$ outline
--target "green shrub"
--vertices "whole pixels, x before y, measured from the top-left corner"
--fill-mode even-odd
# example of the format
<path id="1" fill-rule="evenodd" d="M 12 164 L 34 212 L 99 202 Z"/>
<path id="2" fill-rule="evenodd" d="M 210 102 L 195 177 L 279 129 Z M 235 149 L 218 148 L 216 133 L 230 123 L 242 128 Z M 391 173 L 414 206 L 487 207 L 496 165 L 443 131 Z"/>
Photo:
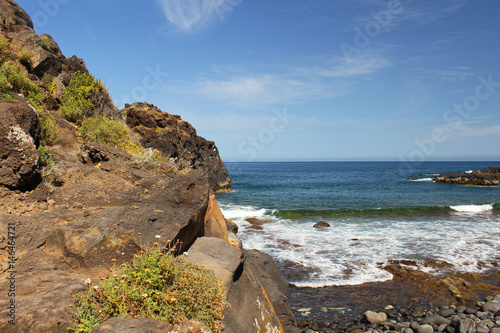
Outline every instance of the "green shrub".
<path id="1" fill-rule="evenodd" d="M 75 322 L 69 330 L 89 332 L 96 326 L 110 318 L 123 316 L 153 318 L 163 322 L 175 324 L 187 320 L 198 320 L 205 323 L 215 332 L 220 332 L 220 324 L 223 318 L 223 288 L 220 281 L 216 277 L 214 273 L 191 263 L 182 258 L 173 256 L 170 251 L 164 254 L 157 246 L 141 254 L 136 256 L 132 263 L 124 267 L 122 271 L 114 271 L 114 276 L 96 286 L 92 286 L 88 279 L 89 291 L 76 295 L 75 299 L 74 312 Z"/>
<path id="2" fill-rule="evenodd" d="M 91 101 L 92 97 L 100 92 L 104 87 L 101 82 L 95 79 L 93 75 L 88 75 L 84 73 L 78 72 L 72 75 L 73 77 L 69 84 L 64 91 L 61 100 L 61 105 L 60 109 L 61 115 L 71 122 L 80 122 L 85 118 L 91 116 L 95 105 Z"/>
<path id="3" fill-rule="evenodd" d="M 141 168 L 145 170 L 166 174 L 178 173 L 181 170 L 173 158 L 166 157 L 158 150 L 151 148 L 146 148 L 132 153 L 134 157 L 135 163 Z"/>
<path id="4" fill-rule="evenodd" d="M 18 60 L 6 59 L 0 62 L 0 96 L 12 96 L 12 93 L 18 93 L 22 94 L 34 105 L 41 105 L 45 99 L 45 93 L 38 83 L 31 81 L 27 76 L 26 69 L 20 64 Z"/>
<path id="5" fill-rule="evenodd" d="M 129 133 L 126 125 L 115 120 L 104 116 L 104 117 L 87 118 L 82 123 L 81 127 L 78 129 L 77 134 L 83 138 L 87 142 L 94 142 L 111 145 L 122 148 L 129 143 Z"/>
<path id="6" fill-rule="evenodd" d="M 46 36 L 42 36 L 41 39 L 42 43 L 42 47 L 46 50 L 50 51 L 50 42 L 48 37 Z"/>
<path id="7" fill-rule="evenodd" d="M 34 54 L 31 52 L 26 50 L 22 50 L 17 54 L 21 62 L 23 61 L 30 62 Z"/>
<path id="8" fill-rule="evenodd" d="M 60 139 L 59 136 L 57 123 L 53 116 L 47 111 L 45 109 L 42 105 L 36 108 L 40 116 L 41 132 L 41 137 L 40 144 L 46 146 L 51 146 L 59 142 Z"/>

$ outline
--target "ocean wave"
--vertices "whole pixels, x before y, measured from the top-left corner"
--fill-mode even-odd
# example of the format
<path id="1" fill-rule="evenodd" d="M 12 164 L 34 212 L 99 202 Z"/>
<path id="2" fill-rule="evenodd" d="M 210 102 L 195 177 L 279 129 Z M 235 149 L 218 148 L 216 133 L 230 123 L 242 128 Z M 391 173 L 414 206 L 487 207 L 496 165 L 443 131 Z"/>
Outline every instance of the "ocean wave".
<path id="1" fill-rule="evenodd" d="M 425 207 L 390 208 L 362 210 L 275 210 L 243 205 L 221 204 L 221 208 L 226 218 L 230 219 L 240 227 L 238 235 L 242 240 L 245 248 L 256 249 L 269 254 L 276 260 L 289 282 L 298 286 L 317 287 L 337 285 L 354 285 L 391 279 L 392 275 L 382 268 L 392 260 L 413 260 L 418 262 L 433 259 L 438 259 L 449 263 L 452 270 L 479 273 L 494 269 L 500 249 L 500 234 L 491 232 L 499 222 L 497 214 L 484 214 L 492 209 L 494 205 L 477 205 Z M 252 217 L 269 221 L 257 229 L 247 219 Z M 312 226 L 319 220 L 329 221 L 331 228 L 317 229 Z M 420 216 L 419 220 L 397 218 L 402 216 Z M 475 211 L 472 216 L 458 211 Z M 432 273 L 432 269 L 421 266 L 422 270 Z"/>
<path id="2" fill-rule="evenodd" d="M 461 213 L 475 214 L 480 213 L 488 212 L 493 210 L 494 208 L 494 204 L 486 204 L 482 205 L 465 205 L 451 206 L 450 208 L 455 211 Z"/>
<path id="3" fill-rule="evenodd" d="M 410 217 L 433 216 L 448 215 L 453 211 L 451 207 L 447 206 L 419 206 L 415 207 L 405 207 L 383 208 L 357 209 L 322 209 L 318 210 L 310 209 L 286 210 L 278 210 L 275 214 L 278 218 L 291 219 L 297 219 L 312 218 L 316 217 L 321 218 L 335 218 L 358 217 Z"/>
<path id="4" fill-rule="evenodd" d="M 264 218 L 268 212 L 268 210 L 261 208 L 257 208 L 252 206 L 230 205 L 225 205 L 221 204 L 220 206 L 222 211 L 225 218 L 230 220 L 235 219 L 258 218 Z"/>

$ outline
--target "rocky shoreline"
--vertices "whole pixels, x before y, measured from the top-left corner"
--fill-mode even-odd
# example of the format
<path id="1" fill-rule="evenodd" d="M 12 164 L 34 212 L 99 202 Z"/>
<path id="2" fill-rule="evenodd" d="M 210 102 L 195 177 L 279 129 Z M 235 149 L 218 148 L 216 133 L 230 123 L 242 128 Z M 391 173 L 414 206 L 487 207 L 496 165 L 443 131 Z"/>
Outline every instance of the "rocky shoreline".
<path id="1" fill-rule="evenodd" d="M 390 305 L 381 310 L 373 311 L 369 310 L 358 316 L 350 323 L 322 322 L 312 324 L 306 321 L 297 321 L 303 333 L 324 332 L 349 332 L 358 333 L 367 332 L 374 333 L 385 332 L 422 333 L 445 332 L 452 333 L 459 332 L 496 333 L 500 332 L 500 295 L 490 296 L 470 307 L 450 305 L 427 308 L 420 306 L 411 306 L 396 308 Z"/>
<path id="2" fill-rule="evenodd" d="M 476 289 L 471 294 L 471 298 L 466 301 L 459 302 L 450 294 L 442 294 L 437 290 L 430 288 L 420 282 L 411 280 L 401 281 L 394 280 L 385 282 L 367 283 L 363 285 L 315 288 L 299 288 L 292 286 L 290 294 L 290 302 L 297 319 L 297 324 L 302 333 L 325 332 L 329 333 L 338 332 L 402 332 L 406 333 L 419 332 L 496 332 L 500 332 L 500 298 L 498 284 L 500 280 L 500 275 L 484 276 L 477 282 L 478 286 L 487 282 L 491 282 L 492 289 L 488 291 Z M 470 290 L 475 287 L 471 283 Z"/>
<path id="3" fill-rule="evenodd" d="M 313 288 L 290 286 L 290 304 L 295 314 L 298 326 L 303 333 L 322 332 L 403 332 L 407 333 L 418 332 L 498 332 L 500 328 L 500 299 L 500 272 L 493 270 L 489 274 L 457 273 L 450 264 L 440 261 L 433 261 L 422 263 L 407 261 L 395 261 L 386 265 L 385 269 L 393 274 L 393 279 L 388 281 L 364 283 L 360 285 L 334 286 Z M 422 266 L 428 267 L 432 266 L 434 272 L 432 275 L 420 270 Z M 417 329 L 421 325 L 432 325 L 432 330 L 427 326 Z M 497 304 L 499 308 L 489 307 Z M 435 315 L 448 319 L 443 320 Z"/>
<path id="4" fill-rule="evenodd" d="M 419 305 L 412 305 L 396 308 L 391 305 L 376 311 L 369 310 L 355 317 L 351 322 L 327 321 L 312 323 L 302 320 L 298 320 L 298 325 L 303 333 L 322 332 L 352 332 L 356 333 L 369 332 L 375 333 L 380 332 L 426 333 L 439 332 L 471 332 L 485 333 L 492 332 L 496 333 L 500 332 L 500 295 L 490 296 L 472 306 L 457 305 L 450 305 L 425 308 Z"/>

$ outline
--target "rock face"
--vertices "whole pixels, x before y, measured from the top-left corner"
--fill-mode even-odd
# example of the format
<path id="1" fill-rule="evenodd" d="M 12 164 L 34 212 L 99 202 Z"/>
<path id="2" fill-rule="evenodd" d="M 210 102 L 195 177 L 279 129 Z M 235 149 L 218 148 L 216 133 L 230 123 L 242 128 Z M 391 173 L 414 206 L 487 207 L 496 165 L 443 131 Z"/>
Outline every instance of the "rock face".
<path id="1" fill-rule="evenodd" d="M 193 126 L 187 122 L 182 120 L 179 116 L 169 114 L 150 104 L 142 103 L 136 103 L 122 110 L 122 114 L 126 114 L 126 121 L 128 126 L 141 136 L 141 144 L 147 148 L 154 148 L 177 160 L 180 163 L 185 163 L 195 169 L 203 171 L 207 178 L 212 188 L 216 192 L 227 191 L 231 189 L 228 173 L 219 155 L 219 151 L 213 141 L 208 141 L 197 135 L 196 131 Z"/>
<path id="2" fill-rule="evenodd" d="M 13 189 L 19 189 L 36 186 L 40 181 L 40 172 L 38 164 L 39 155 L 37 149 L 41 127 L 37 113 L 24 98 L 18 97 L 19 103 L 0 103 L 0 185 Z"/>
<path id="3" fill-rule="evenodd" d="M 436 182 L 452 184 L 467 185 L 489 186 L 498 185 L 500 177 L 500 167 L 487 167 L 487 168 L 480 170 L 473 171 L 472 173 L 447 173 L 441 174 L 432 179 Z"/>
<path id="4" fill-rule="evenodd" d="M 56 113 L 58 99 L 71 79 L 70 75 L 77 71 L 87 72 L 84 62 L 75 57 L 66 59 L 51 36 L 35 34 L 30 17 L 12 0 L 0 1 L 0 27 L 2 35 L 8 38 L 13 46 L 34 53 L 31 61 L 25 64 L 32 80 L 40 80 L 48 75 L 54 79 L 53 109 L 48 110 L 54 117 L 61 136 L 59 143 L 46 149 L 54 160 L 54 178 L 40 177 L 37 148 L 40 134 L 40 125 L 37 112 L 21 97 L 18 103 L 0 103 L 0 266 L 0 291 L 15 288 L 15 296 L 0 297 L 0 332 L 67 332 L 72 319 L 71 306 L 74 294 L 89 289 L 85 281 L 91 280 L 93 286 L 109 276 L 110 267 L 130 262 L 138 252 L 156 242 L 162 248 L 176 242 L 179 253 L 187 251 L 190 257 L 212 269 L 225 281 L 227 299 L 226 332 L 297 332 L 294 316 L 286 299 L 287 284 L 271 258 L 257 251 L 245 251 L 236 235 L 237 229 L 226 221 L 215 199 L 214 191 L 230 190 L 230 179 L 214 143 L 199 137 L 191 125 L 148 104 L 137 104 L 124 110 L 129 126 L 141 136 L 141 143 L 146 147 L 153 147 L 191 165 L 192 169 L 182 174 L 162 174 L 140 168 L 129 153 L 113 147 L 95 143 L 83 143 L 76 137 L 74 126 Z M 187 332 L 208 332 L 204 325 L 191 321 L 174 327 L 148 319 L 114 318 L 96 328 L 96 332 Z M 116 107 L 102 104 L 96 114 L 120 117 Z M 14 301 L 17 306 L 15 310 L 15 326 L 10 323 L 12 310 L 8 307 Z M 108 92 L 103 90 L 103 100 L 110 102 Z M 9 262 L 12 252 L 15 260 Z"/>

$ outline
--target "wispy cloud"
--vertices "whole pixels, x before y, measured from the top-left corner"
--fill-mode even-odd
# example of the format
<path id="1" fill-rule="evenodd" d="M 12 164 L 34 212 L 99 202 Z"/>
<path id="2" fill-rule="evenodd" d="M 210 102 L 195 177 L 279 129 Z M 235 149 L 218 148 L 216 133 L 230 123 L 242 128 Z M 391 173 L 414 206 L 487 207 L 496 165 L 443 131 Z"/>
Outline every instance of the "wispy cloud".
<path id="1" fill-rule="evenodd" d="M 202 30 L 207 27 L 216 20 L 223 21 L 242 0 L 156 0 L 157 4 L 162 8 L 168 21 L 178 29 L 185 32 L 197 32 Z"/>
<path id="2" fill-rule="evenodd" d="M 299 68 L 297 71 L 305 74 L 316 75 L 327 77 L 349 77 L 372 74 L 377 72 L 380 70 L 391 66 L 392 62 L 387 58 L 379 53 L 367 51 L 357 56 L 353 57 L 349 60 L 344 57 L 331 58 L 326 60 L 322 65 L 310 68 Z"/>
<path id="3" fill-rule="evenodd" d="M 500 124 L 498 125 L 497 125 L 478 127 L 461 126 L 462 134 L 463 136 L 472 137 L 493 136 L 499 136 L 500 134 Z"/>
<path id="4" fill-rule="evenodd" d="M 220 80 L 208 79 L 203 79 L 198 82 L 198 92 L 210 99 L 224 102 L 242 107 L 250 107 L 288 104 L 292 104 L 344 95 L 349 92 L 350 83 L 344 82 L 328 83 L 296 77 L 290 77 L 273 74 L 252 74 L 254 75 L 240 76 Z"/>
<path id="5" fill-rule="evenodd" d="M 447 69 L 437 70 L 432 73 L 433 74 L 439 76 L 442 81 L 453 82 L 455 82 L 465 80 L 476 76 L 477 75 L 473 72 L 472 72 L 470 67 L 462 66 L 458 67 L 454 67 Z"/>

